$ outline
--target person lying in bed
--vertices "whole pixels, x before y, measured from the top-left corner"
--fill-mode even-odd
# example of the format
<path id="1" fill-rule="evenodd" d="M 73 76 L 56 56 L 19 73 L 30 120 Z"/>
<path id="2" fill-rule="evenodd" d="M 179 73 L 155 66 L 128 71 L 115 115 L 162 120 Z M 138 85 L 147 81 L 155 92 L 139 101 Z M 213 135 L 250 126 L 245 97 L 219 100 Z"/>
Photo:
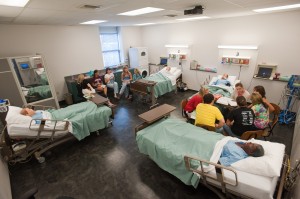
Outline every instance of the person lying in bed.
<path id="1" fill-rule="evenodd" d="M 264 155 L 264 148 L 259 144 L 248 142 L 237 142 L 233 140 L 230 140 L 224 145 L 219 161 L 223 166 L 229 166 L 234 163 L 238 161 L 246 158 L 250 156 L 255 157 L 260 157 Z"/>
<path id="2" fill-rule="evenodd" d="M 220 85 L 231 86 L 230 81 L 228 79 L 228 74 L 224 73 L 220 80 L 219 78 L 214 84 L 215 85 Z"/>

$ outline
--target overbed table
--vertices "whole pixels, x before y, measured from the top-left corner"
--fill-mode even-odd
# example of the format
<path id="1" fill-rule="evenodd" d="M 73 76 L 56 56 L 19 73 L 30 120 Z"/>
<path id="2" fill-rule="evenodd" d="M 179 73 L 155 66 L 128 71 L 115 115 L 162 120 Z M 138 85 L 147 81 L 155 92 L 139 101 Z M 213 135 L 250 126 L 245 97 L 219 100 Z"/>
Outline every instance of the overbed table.
<path id="1" fill-rule="evenodd" d="M 139 115 L 139 117 L 147 123 L 150 124 L 161 118 L 165 116 L 170 115 L 170 113 L 176 109 L 176 107 L 167 104 L 163 104 L 163 105 L 157 107 L 144 113 Z"/>

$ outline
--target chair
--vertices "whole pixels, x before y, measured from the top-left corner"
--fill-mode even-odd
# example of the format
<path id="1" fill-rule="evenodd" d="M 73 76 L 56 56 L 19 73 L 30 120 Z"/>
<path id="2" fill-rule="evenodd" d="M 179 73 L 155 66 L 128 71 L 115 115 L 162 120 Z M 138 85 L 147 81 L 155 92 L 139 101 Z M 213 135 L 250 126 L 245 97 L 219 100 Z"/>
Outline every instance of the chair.
<path id="1" fill-rule="evenodd" d="M 181 109 L 182 117 L 187 118 L 189 118 L 187 114 L 184 109 L 188 102 L 188 99 L 183 99 L 181 102 Z"/>
<path id="2" fill-rule="evenodd" d="M 241 136 L 241 139 L 246 140 L 248 140 L 252 138 L 256 139 L 262 137 L 263 137 L 264 131 L 268 130 L 266 129 L 262 129 L 264 130 L 249 131 L 244 132 Z"/>
<path id="3" fill-rule="evenodd" d="M 279 106 L 273 103 L 269 103 L 274 107 L 274 111 L 272 113 L 272 117 L 270 116 L 271 119 L 270 120 L 268 125 L 268 129 L 265 131 L 264 132 L 263 136 L 266 141 L 266 137 L 269 137 L 272 133 L 273 135 L 273 130 L 277 123 L 278 123 L 279 115 L 281 110 Z"/>
<path id="4" fill-rule="evenodd" d="M 209 131 L 217 132 L 216 131 L 216 127 L 214 127 L 202 124 L 196 124 L 196 126 L 200 127 Z"/>

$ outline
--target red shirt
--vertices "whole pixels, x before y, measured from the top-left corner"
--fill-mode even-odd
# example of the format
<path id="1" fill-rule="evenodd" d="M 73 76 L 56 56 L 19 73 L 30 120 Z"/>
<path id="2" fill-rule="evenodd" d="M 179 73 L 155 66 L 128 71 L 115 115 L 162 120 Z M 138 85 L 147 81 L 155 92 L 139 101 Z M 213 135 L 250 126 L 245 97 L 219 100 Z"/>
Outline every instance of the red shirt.
<path id="1" fill-rule="evenodd" d="M 195 95 L 189 100 L 184 109 L 185 111 L 189 112 L 193 112 L 196 108 L 199 103 L 202 103 L 203 100 L 202 95 L 201 97 L 198 93 L 197 95 Z"/>

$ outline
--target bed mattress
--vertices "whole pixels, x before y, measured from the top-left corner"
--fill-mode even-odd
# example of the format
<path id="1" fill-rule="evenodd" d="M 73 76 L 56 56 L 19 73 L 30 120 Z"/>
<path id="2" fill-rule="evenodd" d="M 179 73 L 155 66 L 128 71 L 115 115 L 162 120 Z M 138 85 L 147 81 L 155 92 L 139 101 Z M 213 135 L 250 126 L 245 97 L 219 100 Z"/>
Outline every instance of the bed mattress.
<path id="1" fill-rule="evenodd" d="M 28 125 L 20 124 L 13 124 L 7 126 L 8 133 L 11 138 L 23 137 L 33 138 L 37 136 L 38 132 L 37 130 L 33 130 L 29 129 Z M 63 136 L 69 133 L 70 127 L 69 130 L 63 131 L 58 131 L 55 133 L 55 137 L 58 137 Z M 47 138 L 51 136 L 52 135 L 52 131 L 42 131 L 41 136 L 43 138 Z M 63 128 L 62 126 L 59 126 L 55 129 L 60 130 L 64 129 Z M 45 129 L 52 129 L 52 128 L 45 126 Z M 38 129 L 38 126 L 34 127 L 32 128 Z M 69 127 L 73 126 L 70 123 Z"/>
<path id="2" fill-rule="evenodd" d="M 276 186 L 278 178 L 279 177 L 271 177 L 261 176 L 244 172 L 236 170 L 237 174 L 238 184 L 237 186 L 226 185 L 227 189 L 251 198 L 260 199 L 269 199 L 273 198 L 273 196 Z M 233 173 L 229 171 L 224 171 L 224 175 L 226 179 L 230 182 L 235 183 L 235 177 Z M 215 185 L 220 185 L 219 183 L 213 180 L 209 179 L 208 180 L 209 182 Z M 215 174 L 215 170 L 208 172 L 211 174 Z"/>

